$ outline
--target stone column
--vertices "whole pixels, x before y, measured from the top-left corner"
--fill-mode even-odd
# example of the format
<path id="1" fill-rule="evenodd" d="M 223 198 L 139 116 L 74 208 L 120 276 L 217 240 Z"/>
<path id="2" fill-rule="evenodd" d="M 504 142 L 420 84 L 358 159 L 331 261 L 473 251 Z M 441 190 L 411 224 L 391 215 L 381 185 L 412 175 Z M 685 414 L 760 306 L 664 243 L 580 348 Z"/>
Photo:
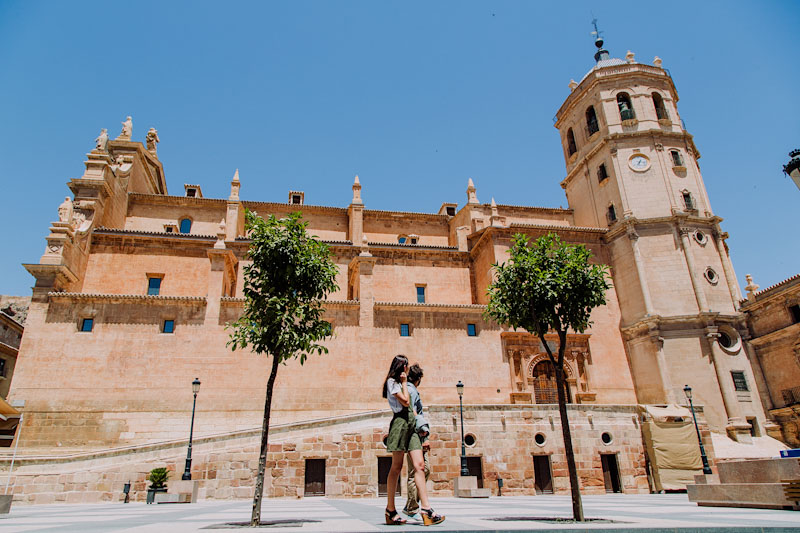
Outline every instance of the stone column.
<path id="1" fill-rule="evenodd" d="M 693 254 L 688 236 L 689 228 L 684 227 L 680 227 L 679 231 L 685 258 L 689 272 L 697 303 L 700 311 L 705 312 L 709 310 L 708 304 L 705 294 L 698 278 L 698 274 L 695 265 Z"/>
<path id="2" fill-rule="evenodd" d="M 715 230 L 714 235 L 717 248 L 723 268 L 723 271 L 728 285 L 735 311 L 739 306 L 739 302 L 742 298 L 741 294 L 730 259 L 726 250 L 723 235 L 719 230 Z"/>
<path id="3" fill-rule="evenodd" d="M 352 187 L 353 191 L 353 197 L 350 205 L 348 208 L 348 220 L 349 224 L 348 233 L 348 237 L 354 246 L 362 246 L 363 242 L 363 215 L 364 205 L 361 196 L 361 185 L 357 174 Z"/>
<path id="4" fill-rule="evenodd" d="M 710 326 L 705 329 L 707 341 L 709 345 L 711 360 L 714 367 L 725 410 L 728 418 L 726 430 L 736 441 L 747 443 L 751 442 L 750 426 L 742 416 L 741 407 L 733 389 L 733 384 L 729 369 L 725 359 L 728 355 L 723 352 L 718 343 L 719 334 L 717 327 Z"/>
<path id="5" fill-rule="evenodd" d="M 225 249 L 224 241 L 220 240 L 224 237 L 224 233 L 219 233 L 219 239 L 215 247 L 207 251 L 210 262 L 210 270 L 208 278 L 205 324 L 215 326 L 219 324 L 220 309 L 220 300 L 225 294 L 226 277 L 229 272 L 233 272 L 235 265 L 237 261 L 232 251 Z M 229 284 L 232 280 L 227 280 Z"/>
<path id="6" fill-rule="evenodd" d="M 227 205 L 226 218 L 226 240 L 233 241 L 240 236 L 244 236 L 245 216 L 240 200 L 239 194 L 240 186 L 239 173 L 237 168 L 231 182 L 231 190 Z"/>
<path id="7" fill-rule="evenodd" d="M 646 315 L 654 315 L 652 302 L 648 286 L 646 274 L 642 260 L 640 250 L 638 244 L 639 235 L 632 226 L 629 226 L 628 231 L 628 236 L 632 246 L 634 261 L 640 283 L 640 290 L 641 290 L 645 306 L 645 311 Z"/>
<path id="8" fill-rule="evenodd" d="M 666 400 L 668 404 L 677 404 L 678 402 L 672 382 L 669 373 L 669 368 L 667 364 L 663 348 L 664 338 L 660 336 L 657 333 L 650 336 L 656 347 L 656 360 L 664 391 Z"/>
<path id="9" fill-rule="evenodd" d="M 353 258 L 349 266 L 350 275 L 357 277 L 354 281 L 354 286 L 358 293 L 358 297 L 360 306 L 359 319 L 359 327 L 371 328 L 374 323 L 374 304 L 373 281 L 372 277 L 373 269 L 377 259 L 365 250 L 360 255 Z"/>

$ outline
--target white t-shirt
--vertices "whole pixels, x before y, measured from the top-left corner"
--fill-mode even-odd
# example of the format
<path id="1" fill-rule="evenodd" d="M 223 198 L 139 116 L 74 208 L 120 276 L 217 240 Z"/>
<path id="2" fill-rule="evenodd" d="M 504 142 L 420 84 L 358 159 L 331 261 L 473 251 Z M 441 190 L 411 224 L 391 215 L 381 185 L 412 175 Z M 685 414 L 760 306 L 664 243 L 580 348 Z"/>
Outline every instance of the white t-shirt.
<path id="1" fill-rule="evenodd" d="M 388 378 L 386 383 L 387 393 L 387 397 L 389 405 L 393 412 L 396 413 L 400 412 L 404 407 L 393 394 L 402 392 L 402 388 L 401 384 L 396 381 L 392 378 Z"/>

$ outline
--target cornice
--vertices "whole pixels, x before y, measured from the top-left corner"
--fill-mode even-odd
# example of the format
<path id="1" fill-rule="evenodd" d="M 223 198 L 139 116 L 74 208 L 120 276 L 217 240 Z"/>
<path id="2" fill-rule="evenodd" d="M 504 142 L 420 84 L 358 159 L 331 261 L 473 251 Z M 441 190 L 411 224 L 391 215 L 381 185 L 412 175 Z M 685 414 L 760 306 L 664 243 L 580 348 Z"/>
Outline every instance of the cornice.
<path id="1" fill-rule="evenodd" d="M 357 300 L 324 300 L 323 303 L 324 307 L 356 307 L 360 306 L 360 302 Z M 243 297 L 223 297 L 219 299 L 221 304 L 231 306 L 243 306 L 247 299 Z"/>
<path id="2" fill-rule="evenodd" d="M 0 354 L 1 354 L 16 358 L 18 354 L 18 349 L 3 342 L 0 342 Z"/>
<path id="3" fill-rule="evenodd" d="M 442 223 L 446 225 L 450 218 L 449 216 L 442 214 L 415 212 L 395 211 L 380 210 L 364 209 L 363 213 L 365 219 L 368 217 L 379 219 L 384 219 L 386 218 L 393 219 L 400 216 L 413 219 L 425 220 Z"/>
<path id="4" fill-rule="evenodd" d="M 24 332 L 24 326 L 11 316 L 4 312 L 0 310 L 0 322 L 2 322 L 16 331 L 21 334 Z"/>
<path id="5" fill-rule="evenodd" d="M 573 214 L 574 210 L 570 208 L 560 208 L 537 206 L 525 206 L 506 204 L 495 204 L 499 209 L 505 208 L 533 212 L 539 212 L 561 214 Z M 491 208 L 491 204 L 483 204 L 484 207 Z"/>
<path id="6" fill-rule="evenodd" d="M 144 203 L 158 205 L 169 205 L 178 207 L 197 206 L 218 206 L 220 207 L 227 206 L 228 201 L 223 199 L 199 197 L 173 196 L 164 194 L 153 194 L 130 192 L 128 194 L 129 199 L 139 203 Z"/>
<path id="7" fill-rule="evenodd" d="M 748 341 L 755 347 L 762 347 L 788 339 L 794 344 L 800 335 L 800 324 L 791 324 L 784 327 L 763 335 L 753 337 Z"/>
<path id="8" fill-rule="evenodd" d="M 51 300 L 91 301 L 106 301 L 110 300 L 131 301 L 137 301 L 158 303 L 162 302 L 177 303 L 186 303 L 190 304 L 199 303 L 206 303 L 207 297 L 191 296 L 175 296 L 153 295 L 117 294 L 90 293 L 50 292 L 49 291 L 48 296 Z"/>
<path id="9" fill-rule="evenodd" d="M 459 252 L 458 248 L 453 246 L 435 245 L 413 244 L 405 244 L 385 242 L 368 242 L 367 244 L 369 248 L 387 248 L 405 250 L 410 250 L 408 251 L 417 250 L 421 251 L 428 250 L 432 250 L 448 252 Z"/>
<path id="10" fill-rule="evenodd" d="M 672 331 L 684 329 L 688 326 L 692 329 L 701 329 L 711 325 L 719 324 L 732 325 L 743 325 L 744 317 L 741 313 L 729 314 L 724 314 L 716 312 L 705 312 L 696 314 L 663 316 L 659 315 L 651 315 L 643 317 L 628 325 L 620 326 L 620 331 L 625 339 L 630 340 L 646 333 Z"/>
<path id="11" fill-rule="evenodd" d="M 480 304 L 448 304 L 405 302 L 374 302 L 374 308 L 399 308 L 416 310 L 421 311 L 437 311 L 458 310 L 460 311 L 469 310 L 477 312 L 483 312 L 487 306 Z"/>
<path id="12" fill-rule="evenodd" d="M 248 209 L 254 211 L 258 211 L 257 208 L 276 209 L 285 210 L 289 212 L 302 212 L 306 211 L 311 212 L 323 212 L 336 213 L 345 217 L 348 212 L 348 208 L 333 207 L 308 204 L 294 204 L 275 202 L 249 201 L 240 202 Z"/>
<path id="13" fill-rule="evenodd" d="M 623 235 L 627 235 L 630 229 L 643 228 L 643 227 L 663 225 L 673 226 L 699 226 L 715 228 L 723 219 L 717 216 L 705 217 L 681 214 L 673 214 L 668 216 L 645 218 L 640 218 L 629 216 L 619 220 L 609 227 L 605 238 L 606 242 L 611 242 Z"/>
<path id="14" fill-rule="evenodd" d="M 93 233 L 97 235 L 111 235 L 160 238 L 170 240 L 196 240 L 216 242 L 217 237 L 213 235 L 190 234 L 174 232 L 157 232 L 137 230 L 117 229 L 104 227 L 94 228 Z"/>
<path id="15" fill-rule="evenodd" d="M 538 224 L 516 223 L 512 223 L 507 229 L 521 228 L 549 230 L 556 231 L 569 231 L 583 233 L 593 233 L 601 235 L 605 235 L 609 230 L 605 228 L 588 227 L 578 226 L 568 226 L 554 225 Z M 505 229 L 503 228 L 495 228 L 498 229 Z"/>

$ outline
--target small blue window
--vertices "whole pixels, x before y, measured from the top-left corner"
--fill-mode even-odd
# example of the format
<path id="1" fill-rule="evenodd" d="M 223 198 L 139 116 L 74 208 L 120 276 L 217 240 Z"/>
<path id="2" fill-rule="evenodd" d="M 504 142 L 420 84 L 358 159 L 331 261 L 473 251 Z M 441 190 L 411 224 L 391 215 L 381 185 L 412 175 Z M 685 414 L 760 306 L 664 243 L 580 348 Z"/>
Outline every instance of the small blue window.
<path id="1" fill-rule="evenodd" d="M 93 318 L 84 318 L 81 323 L 81 326 L 80 331 L 83 332 L 91 332 L 93 329 Z"/>
<path id="2" fill-rule="evenodd" d="M 148 295 L 159 295 L 161 283 L 162 279 L 160 278 L 152 277 L 148 279 Z"/>
<path id="3" fill-rule="evenodd" d="M 476 325 L 474 324 L 467 324 L 467 328 L 468 336 L 477 336 L 476 329 Z"/>
<path id="4" fill-rule="evenodd" d="M 162 330 L 163 333 L 173 333 L 174 331 L 174 320 L 164 320 Z"/>
<path id="5" fill-rule="evenodd" d="M 416 288 L 417 298 L 417 302 L 420 303 L 425 303 L 425 287 L 423 286 L 417 286 Z"/>
<path id="6" fill-rule="evenodd" d="M 179 226 L 180 233 L 188 234 L 191 230 L 192 222 L 189 218 L 183 218 L 185 219 L 181 219 L 180 224 L 180 228 Z"/>
<path id="7" fill-rule="evenodd" d="M 409 324 L 401 324 L 400 327 L 400 336 L 406 337 L 410 336 L 410 333 Z"/>

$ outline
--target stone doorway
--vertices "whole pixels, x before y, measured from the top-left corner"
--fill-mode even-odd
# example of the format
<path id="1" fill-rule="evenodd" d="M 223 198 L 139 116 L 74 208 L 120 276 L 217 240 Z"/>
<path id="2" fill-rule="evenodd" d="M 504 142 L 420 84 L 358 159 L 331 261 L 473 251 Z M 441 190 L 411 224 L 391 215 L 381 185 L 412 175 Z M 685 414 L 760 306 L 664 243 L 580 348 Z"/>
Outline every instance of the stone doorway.
<path id="1" fill-rule="evenodd" d="M 601 460 L 605 487 L 606 493 L 622 493 L 621 483 L 620 482 L 618 462 L 616 454 L 601 454 Z"/>
<path id="2" fill-rule="evenodd" d="M 391 468 L 392 461 L 392 457 L 378 457 L 378 496 L 386 496 L 388 493 L 387 487 L 388 479 L 388 475 Z M 400 484 L 400 480 L 403 476 L 401 471 L 401 476 L 399 476 L 397 486 L 396 494 L 401 495 Z"/>
<path id="3" fill-rule="evenodd" d="M 482 456 L 476 457 L 466 457 L 467 468 L 470 476 L 477 477 L 477 488 L 482 489 L 484 485 L 483 483 Z"/>
<path id="4" fill-rule="evenodd" d="M 305 485 L 304 496 L 325 496 L 325 459 L 305 459 Z"/>
<path id="5" fill-rule="evenodd" d="M 550 455 L 533 455 L 534 471 L 534 486 L 536 494 L 553 494 L 552 473 Z"/>

